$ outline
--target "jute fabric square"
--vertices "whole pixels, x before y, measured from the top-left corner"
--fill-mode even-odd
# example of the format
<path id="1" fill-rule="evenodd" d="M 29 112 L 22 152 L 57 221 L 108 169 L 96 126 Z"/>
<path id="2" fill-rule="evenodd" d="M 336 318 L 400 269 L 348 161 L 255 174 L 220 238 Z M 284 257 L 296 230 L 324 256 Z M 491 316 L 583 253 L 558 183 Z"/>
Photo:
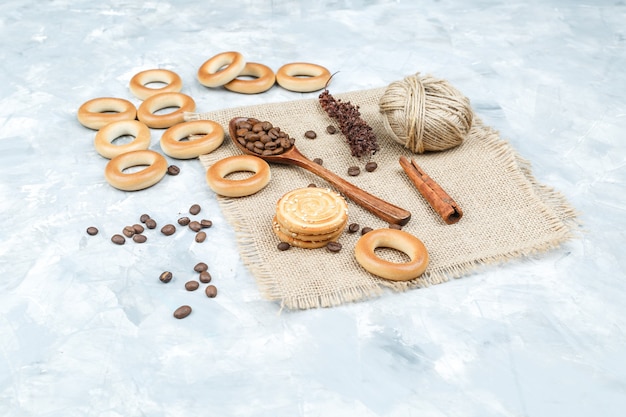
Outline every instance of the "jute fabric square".
<path id="1" fill-rule="evenodd" d="M 382 295 L 386 289 L 400 291 L 441 283 L 466 275 L 487 264 L 497 265 L 509 260 L 554 249 L 572 237 L 577 224 L 575 211 L 562 195 L 534 178 L 530 166 L 497 132 L 485 125 L 476 117 L 468 138 L 458 147 L 441 152 L 415 155 L 391 139 L 385 131 L 378 104 L 385 88 L 379 88 L 334 95 L 339 99 L 359 106 L 362 117 L 375 130 L 381 150 L 370 159 L 379 165 L 373 173 L 362 169 L 367 161 L 353 157 L 342 133 L 331 135 L 326 132 L 327 125 L 338 125 L 323 111 L 316 98 L 226 109 L 205 113 L 186 114 L 186 120 L 207 119 L 217 121 L 227 130 L 229 121 L 235 117 L 253 117 L 270 122 L 295 138 L 297 148 L 310 159 L 321 158 L 324 166 L 366 191 L 412 212 L 411 221 L 402 229 L 420 238 L 429 250 L 430 265 L 420 278 L 406 282 L 386 281 L 366 272 L 354 258 L 354 247 L 361 233 L 344 233 L 338 240 L 344 247 L 338 254 L 326 250 L 293 248 L 284 252 L 277 249 L 278 239 L 271 229 L 278 199 L 287 192 L 311 184 L 332 188 L 322 179 L 299 167 L 271 164 L 272 179 L 267 187 L 252 196 L 237 198 L 217 197 L 224 215 L 234 229 L 243 262 L 255 277 L 263 297 L 280 303 L 282 308 L 303 309 L 334 306 Z M 425 201 L 399 165 L 400 155 L 414 159 L 460 206 L 464 214 L 458 223 L 448 226 Z M 376 229 L 386 227 L 387 223 L 348 200 L 349 222 Z M 223 145 L 213 152 L 199 158 L 205 169 L 223 157 L 240 154 L 227 135 Z M 387 260 L 404 261 L 403 255 L 392 249 L 378 249 L 376 253 Z M 346 170 L 355 165 L 361 167 L 361 175 L 349 177 Z M 317 139 L 306 139 L 303 134 L 308 130 L 316 131 Z"/>

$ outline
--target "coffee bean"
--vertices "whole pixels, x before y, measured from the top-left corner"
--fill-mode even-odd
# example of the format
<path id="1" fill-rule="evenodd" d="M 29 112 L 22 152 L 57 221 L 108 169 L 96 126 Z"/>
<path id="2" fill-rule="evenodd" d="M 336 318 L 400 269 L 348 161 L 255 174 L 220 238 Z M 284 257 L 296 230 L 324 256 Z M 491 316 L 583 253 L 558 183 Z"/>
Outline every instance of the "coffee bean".
<path id="1" fill-rule="evenodd" d="M 402 228 L 402 226 L 397 224 L 389 224 L 389 228 L 392 229 L 401 230 Z"/>
<path id="2" fill-rule="evenodd" d="M 176 227 L 172 224 L 167 224 L 161 228 L 161 231 L 164 235 L 169 236 L 175 233 L 176 231 Z"/>
<path id="3" fill-rule="evenodd" d="M 205 232 L 201 231 L 197 233 L 195 237 L 195 241 L 198 243 L 201 243 L 205 241 L 207 236 Z"/>
<path id="4" fill-rule="evenodd" d="M 144 227 L 138 224 L 134 224 L 132 227 L 134 231 L 136 234 L 140 234 L 144 232 Z"/>
<path id="5" fill-rule="evenodd" d="M 148 229 L 155 229 L 157 225 L 156 221 L 153 219 L 150 218 L 146 220 L 145 224 Z"/>
<path id="6" fill-rule="evenodd" d="M 333 241 L 330 241 L 326 246 L 327 250 L 335 253 L 341 251 L 342 247 L 341 243 Z"/>
<path id="7" fill-rule="evenodd" d="M 189 212 L 193 215 L 197 215 L 201 210 L 201 206 L 197 204 L 194 204 L 190 207 Z"/>
<path id="8" fill-rule="evenodd" d="M 317 158 L 313 159 L 313 162 L 317 163 L 319 165 L 323 165 L 323 160 L 320 158 Z"/>
<path id="9" fill-rule="evenodd" d="M 173 176 L 175 176 L 179 174 L 180 173 L 180 169 L 178 166 L 174 165 L 170 165 L 167 169 L 167 174 Z"/>
<path id="10" fill-rule="evenodd" d="M 291 245 L 289 243 L 285 242 L 280 242 L 277 246 L 277 247 L 280 251 L 284 251 L 290 249 L 291 247 Z"/>
<path id="11" fill-rule="evenodd" d="M 309 139 L 314 139 L 318 136 L 317 135 L 314 131 L 310 130 L 309 130 L 304 133 L 304 136 Z"/>
<path id="12" fill-rule="evenodd" d="M 213 285 L 208 285 L 205 290 L 205 294 L 210 298 L 215 298 L 217 294 L 217 288 Z"/>
<path id="13" fill-rule="evenodd" d="M 212 278 L 209 272 L 207 271 L 202 271 L 199 275 L 199 280 L 203 283 L 208 283 L 210 282 Z"/>
<path id="14" fill-rule="evenodd" d="M 310 188 L 316 188 L 317 186 L 316 184 L 312 183 L 311 183 L 307 186 Z"/>
<path id="15" fill-rule="evenodd" d="M 187 305 L 183 305 L 175 310 L 173 314 L 173 316 L 177 319 L 181 319 L 185 318 L 190 315 L 192 311 L 191 307 Z"/>
<path id="16" fill-rule="evenodd" d="M 195 232 L 197 232 L 201 230 L 202 228 L 201 224 L 197 221 L 191 221 L 188 226 L 189 226 L 189 228 Z"/>
<path id="17" fill-rule="evenodd" d="M 177 220 L 178 224 L 182 226 L 186 226 L 190 223 L 190 219 L 187 217 L 182 217 Z"/>
<path id="18" fill-rule="evenodd" d="M 328 125 L 326 129 L 327 133 L 331 134 L 335 134 L 337 131 L 337 129 L 332 125 Z"/>
<path id="19" fill-rule="evenodd" d="M 125 242 L 125 237 L 119 234 L 115 234 L 111 237 L 111 241 L 116 244 L 119 245 L 123 245 Z"/>
<path id="20" fill-rule="evenodd" d="M 203 262 L 198 262 L 194 267 L 194 271 L 199 272 L 207 271 L 208 270 L 208 266 L 207 264 Z"/>
<path id="21" fill-rule="evenodd" d="M 352 166 L 348 168 L 348 175 L 353 176 L 358 176 L 360 173 L 360 168 L 357 166 Z"/>
<path id="22" fill-rule="evenodd" d="M 198 281 L 193 280 L 185 283 L 185 289 L 188 291 L 194 291 L 198 289 L 199 288 L 199 284 Z"/>
<path id="23" fill-rule="evenodd" d="M 351 223 L 348 227 L 348 231 L 349 233 L 353 233 L 357 232 L 360 228 L 360 225 L 356 223 Z"/>
<path id="24" fill-rule="evenodd" d="M 372 161 L 371 161 L 367 163 L 366 162 L 365 169 L 368 172 L 372 172 L 377 169 L 377 163 Z"/>
<path id="25" fill-rule="evenodd" d="M 200 221 L 200 226 L 201 224 L 202 228 L 208 228 L 212 227 L 212 221 L 207 219 L 204 219 Z"/>
<path id="26" fill-rule="evenodd" d="M 140 222 L 142 223 L 146 223 L 147 220 L 151 218 L 150 217 L 148 214 L 142 214 L 140 217 Z"/>
<path id="27" fill-rule="evenodd" d="M 92 236 L 97 235 L 99 231 L 96 227 L 88 227 L 86 230 L 87 234 L 91 235 Z"/>
<path id="28" fill-rule="evenodd" d="M 361 235 L 363 235 L 372 231 L 373 231 L 373 228 L 369 227 L 363 227 L 361 231 Z"/>
<path id="29" fill-rule="evenodd" d="M 159 276 L 159 280 L 164 283 L 169 283 L 171 280 L 173 276 L 173 274 L 169 271 L 165 271 Z"/>
<path id="30" fill-rule="evenodd" d="M 145 235 L 141 234 L 135 234 L 132 238 L 134 242 L 139 243 L 144 243 L 147 241 L 147 237 Z"/>
<path id="31" fill-rule="evenodd" d="M 135 234 L 135 231 L 133 227 L 131 226 L 125 226 L 122 232 L 125 236 L 130 238 L 131 237 Z"/>

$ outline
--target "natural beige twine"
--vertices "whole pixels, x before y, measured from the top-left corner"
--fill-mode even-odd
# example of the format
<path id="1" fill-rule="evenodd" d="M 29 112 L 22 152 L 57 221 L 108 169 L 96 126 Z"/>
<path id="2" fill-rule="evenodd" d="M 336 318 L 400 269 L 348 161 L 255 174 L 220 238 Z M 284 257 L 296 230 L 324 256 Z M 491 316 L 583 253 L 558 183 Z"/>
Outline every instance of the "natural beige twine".
<path id="1" fill-rule="evenodd" d="M 419 279 L 406 282 L 390 282 L 366 272 L 355 260 L 354 247 L 360 235 L 345 232 L 338 238 L 344 249 L 337 254 L 323 249 L 292 248 L 283 252 L 277 250 L 278 239 L 271 230 L 277 200 L 287 192 L 313 183 L 328 187 L 324 180 L 299 167 L 271 164 L 272 179 L 266 188 L 251 196 L 239 198 L 217 197 L 224 216 L 234 229 L 242 260 L 256 280 L 263 297 L 278 302 L 284 309 L 302 309 L 334 306 L 382 295 L 388 289 L 399 291 L 440 283 L 464 276 L 487 264 L 496 264 L 555 248 L 572 237 L 576 215 L 562 195 L 536 181 L 532 176 L 529 163 L 520 158 L 509 144 L 499 138 L 497 132 L 485 126 L 476 118 L 466 139 L 462 144 L 444 152 L 433 152 L 417 155 L 391 141 L 385 130 L 378 104 L 385 89 L 380 88 L 334 95 L 339 99 L 359 105 L 362 118 L 368 122 L 379 139 L 381 149 L 371 159 L 379 164 L 374 173 L 362 170 L 366 161 L 352 157 L 345 139 L 341 134 L 328 135 L 325 127 L 334 123 L 321 108 L 317 98 L 226 109 L 205 113 L 187 114 L 187 120 L 206 119 L 217 121 L 226 129 L 231 118 L 245 116 L 268 120 L 295 138 L 298 149 L 310 159 L 321 158 L 324 166 L 366 191 L 410 211 L 413 217 L 403 229 L 422 240 L 429 251 L 430 265 Z M 399 156 L 412 158 L 447 191 L 463 210 L 464 215 L 458 223 L 447 226 L 424 200 L 399 165 Z M 387 227 L 386 223 L 348 200 L 348 221 L 375 228 Z M 199 159 L 205 168 L 222 158 L 240 153 L 227 135 L 222 146 Z M 403 255 L 391 249 L 379 249 L 380 256 L 393 261 L 404 260 Z M 347 168 L 354 165 L 362 167 L 361 175 L 354 177 L 347 176 Z M 317 139 L 311 140 L 303 137 L 307 130 L 317 131 Z M 207 185 L 207 193 L 214 194 Z"/>
<path id="2" fill-rule="evenodd" d="M 403 145 L 414 153 L 420 154 L 429 151 L 442 151 L 460 145 L 467 136 L 472 126 L 473 114 L 469 99 L 462 94 L 445 80 L 429 76 L 422 77 L 417 73 L 402 80 L 391 83 L 387 88 L 381 98 L 379 103 L 386 131 L 392 139 Z"/>

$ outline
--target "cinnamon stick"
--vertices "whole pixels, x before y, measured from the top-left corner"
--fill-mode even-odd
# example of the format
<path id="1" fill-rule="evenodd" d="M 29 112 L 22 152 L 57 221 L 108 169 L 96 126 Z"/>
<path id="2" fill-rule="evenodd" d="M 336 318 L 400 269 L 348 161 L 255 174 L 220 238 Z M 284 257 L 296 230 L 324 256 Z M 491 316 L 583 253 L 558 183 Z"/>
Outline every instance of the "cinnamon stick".
<path id="1" fill-rule="evenodd" d="M 446 224 L 452 224 L 456 223 L 461 219 L 463 212 L 454 200 L 428 175 L 424 171 L 413 159 L 410 161 L 405 157 L 401 155 L 399 163 L 424 198 L 435 211 L 443 219 Z"/>

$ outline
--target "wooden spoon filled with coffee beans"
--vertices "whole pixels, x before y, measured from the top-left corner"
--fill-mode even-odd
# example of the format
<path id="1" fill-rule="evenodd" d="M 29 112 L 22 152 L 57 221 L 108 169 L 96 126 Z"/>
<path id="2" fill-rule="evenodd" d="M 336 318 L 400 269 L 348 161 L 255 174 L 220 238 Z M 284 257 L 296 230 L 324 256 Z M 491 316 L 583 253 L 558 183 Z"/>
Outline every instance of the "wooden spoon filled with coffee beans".
<path id="1" fill-rule="evenodd" d="M 359 188 L 329 170 L 305 157 L 295 146 L 295 140 L 279 128 L 266 121 L 261 121 L 254 118 L 238 117 L 232 119 L 229 123 L 229 133 L 233 142 L 243 153 L 259 157 L 269 162 L 299 166 L 317 175 L 327 181 L 341 193 L 354 202 L 378 217 L 391 224 L 405 225 L 410 219 L 411 213 L 386 201 L 374 196 Z"/>

